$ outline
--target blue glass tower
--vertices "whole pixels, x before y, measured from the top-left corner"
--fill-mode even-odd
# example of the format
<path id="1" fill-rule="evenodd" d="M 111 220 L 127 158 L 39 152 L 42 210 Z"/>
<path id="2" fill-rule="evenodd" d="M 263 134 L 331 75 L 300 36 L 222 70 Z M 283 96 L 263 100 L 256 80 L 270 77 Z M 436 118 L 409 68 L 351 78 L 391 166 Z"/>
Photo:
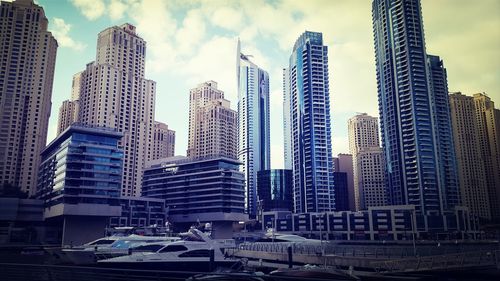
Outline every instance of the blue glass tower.
<path id="1" fill-rule="evenodd" d="M 240 43 L 238 40 L 237 55 L 238 106 L 238 159 L 243 163 L 241 170 L 245 176 L 245 208 L 251 218 L 256 217 L 258 196 L 257 187 L 257 175 L 258 171 L 270 169 L 270 143 L 269 78 L 268 73 L 260 68 L 249 59 L 249 57 L 241 53 Z"/>
<path id="2" fill-rule="evenodd" d="M 289 62 L 288 72 L 285 76 L 284 83 L 290 83 L 283 88 L 290 90 L 285 95 L 285 101 L 289 98 L 289 102 L 285 102 L 286 107 L 289 103 L 290 116 L 290 143 L 294 188 L 294 212 L 320 212 L 331 211 L 335 210 L 333 168 L 331 142 L 330 108 L 328 65 L 328 47 L 323 45 L 322 33 L 305 31 L 296 41 Z"/>
<path id="3" fill-rule="evenodd" d="M 438 89 L 437 84 L 446 85 L 442 68 L 441 73 L 431 73 L 426 52 L 420 2 L 419 0 L 374 0 L 372 4 L 373 27 L 374 35 L 380 120 L 384 152 L 386 160 L 386 175 L 389 200 L 393 205 L 408 204 L 416 205 L 416 211 L 422 214 L 440 214 L 458 204 L 458 188 L 456 180 L 456 162 L 453 151 L 451 131 L 441 132 L 445 122 L 450 123 L 448 107 L 442 104 L 443 89 Z M 433 86 L 432 79 L 438 77 L 444 80 Z"/>

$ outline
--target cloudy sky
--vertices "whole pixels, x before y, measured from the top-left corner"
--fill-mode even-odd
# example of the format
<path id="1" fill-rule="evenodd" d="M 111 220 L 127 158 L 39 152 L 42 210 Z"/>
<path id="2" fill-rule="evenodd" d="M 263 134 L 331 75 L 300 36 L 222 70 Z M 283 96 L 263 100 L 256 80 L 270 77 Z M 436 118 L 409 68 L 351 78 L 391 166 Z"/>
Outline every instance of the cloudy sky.
<path id="1" fill-rule="evenodd" d="M 282 168 L 282 68 L 287 65 L 294 41 L 305 30 L 322 32 L 325 43 L 329 48 L 330 89 L 332 114 L 334 154 L 348 152 L 347 119 L 359 112 L 365 112 L 378 117 L 371 15 L 371 0 L 300 1 L 264 0 L 241 1 L 231 0 L 192 1 L 180 0 L 36 0 L 44 9 L 50 22 L 49 27 L 59 43 L 52 102 L 49 141 L 55 137 L 56 132 L 58 109 L 62 101 L 70 98 L 72 75 L 84 69 L 86 64 L 94 60 L 97 34 L 107 27 L 127 22 L 137 26 L 137 33 L 146 40 L 148 45 L 146 77 L 157 82 L 156 120 L 167 123 L 176 133 L 176 154 L 185 154 L 188 130 L 188 100 L 189 90 L 205 80 L 216 80 L 235 110 L 237 104 L 235 63 L 237 38 L 242 39 L 242 52 L 253 55 L 253 60 L 270 74 L 271 100 L 272 168 Z M 427 52 L 443 57 L 448 73 L 449 90 L 469 94 L 485 92 L 500 105 L 500 0 L 422 0 Z"/>

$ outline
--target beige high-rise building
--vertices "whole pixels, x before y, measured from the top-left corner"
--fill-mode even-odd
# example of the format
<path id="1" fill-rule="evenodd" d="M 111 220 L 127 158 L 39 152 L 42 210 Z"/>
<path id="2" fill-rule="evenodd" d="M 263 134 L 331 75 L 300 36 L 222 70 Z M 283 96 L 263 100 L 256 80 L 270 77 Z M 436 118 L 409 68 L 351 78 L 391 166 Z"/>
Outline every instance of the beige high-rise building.
<path id="1" fill-rule="evenodd" d="M 58 128 L 57 132 L 58 136 L 61 133 L 72 124 L 78 121 L 80 92 L 82 87 L 81 83 L 82 71 L 73 76 L 71 96 L 71 100 L 64 100 L 59 109 L 58 122 Z"/>
<path id="2" fill-rule="evenodd" d="M 136 34 L 135 26 L 128 24 L 108 28 L 98 34 L 96 61 L 89 63 L 81 74 L 80 82 L 75 85 L 80 85 L 79 98 L 80 107 L 77 121 L 84 124 L 114 128 L 125 134 L 119 144 L 124 150 L 122 189 L 122 196 L 141 196 L 141 190 L 143 170 L 146 161 L 151 160 L 153 156 L 152 151 L 154 127 L 154 110 L 156 87 L 156 83 L 151 80 L 145 79 L 145 64 L 146 42 Z"/>
<path id="3" fill-rule="evenodd" d="M 479 129 L 475 113 L 474 98 L 471 96 L 467 96 L 458 92 L 449 94 L 450 104 L 450 114 L 452 123 L 453 135 L 457 160 L 459 181 L 460 185 L 460 192 L 463 204 L 473 213 L 484 219 L 491 219 L 491 212 L 486 177 L 484 161 L 479 142 Z"/>
<path id="4" fill-rule="evenodd" d="M 19 0 L 12 2 L 1 2 L 0 30 L 0 58 L 1 64 L 0 88 L 0 190 L 4 184 L 10 184 L 32 195 L 36 192 L 37 177 L 41 151 L 45 148 L 51 107 L 51 101 L 56 54 L 58 45 L 51 33 L 47 31 L 48 21 L 41 6 L 34 4 L 32 0 Z"/>
<path id="5" fill-rule="evenodd" d="M 384 161 L 383 152 L 380 147 L 380 143 L 378 125 L 378 118 L 370 116 L 366 113 L 362 113 L 350 118 L 348 122 L 349 146 L 349 150 L 353 157 L 354 191 L 356 210 L 365 210 L 369 207 L 382 206 L 387 205 L 386 189 L 385 188 Z"/>
<path id="6" fill-rule="evenodd" d="M 77 101 L 64 100 L 59 109 L 58 123 L 57 136 L 61 133 L 72 124 L 76 122 L 77 122 L 77 117 L 78 117 L 76 109 L 77 105 Z"/>
<path id="7" fill-rule="evenodd" d="M 217 83 L 213 81 L 209 81 L 199 85 L 190 91 L 189 133 L 187 155 L 189 157 L 216 157 L 220 156 L 237 159 L 237 143 L 238 139 L 237 132 L 237 112 L 230 108 L 230 102 L 224 99 L 224 93 L 217 89 Z"/>
<path id="8" fill-rule="evenodd" d="M 492 215 L 493 219 L 500 219 L 500 110 L 494 108 L 494 103 L 485 93 L 478 93 L 473 95 L 475 110 L 475 114 L 478 127 L 479 145 L 485 166 L 485 170 Z"/>
<path id="9" fill-rule="evenodd" d="M 75 74 L 74 73 L 72 83 L 71 100 L 74 101 L 78 101 L 80 98 L 80 94 L 82 86 L 81 84 L 82 82 L 82 78 L 83 72 L 79 72 Z"/>
<path id="10" fill-rule="evenodd" d="M 166 158 L 174 156 L 175 152 L 175 131 L 168 128 L 167 124 L 161 122 L 155 121 L 154 124 L 154 130 L 152 160 Z"/>

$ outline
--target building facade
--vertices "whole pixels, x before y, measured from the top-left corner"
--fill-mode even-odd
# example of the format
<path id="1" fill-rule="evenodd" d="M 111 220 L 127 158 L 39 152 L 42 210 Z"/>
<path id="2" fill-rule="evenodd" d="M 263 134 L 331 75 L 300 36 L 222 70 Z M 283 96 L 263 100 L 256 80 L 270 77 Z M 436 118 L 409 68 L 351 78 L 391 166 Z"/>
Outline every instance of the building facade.
<path id="1" fill-rule="evenodd" d="M 120 199 L 121 212 L 120 216 L 109 217 L 109 227 L 140 227 L 156 225 L 161 227 L 164 226 L 167 221 L 168 209 L 165 203 L 165 200 L 161 199 L 141 197 L 123 196 Z"/>
<path id="2" fill-rule="evenodd" d="M 347 173 L 343 172 L 334 172 L 333 174 L 335 185 L 335 199 L 336 211 L 346 211 L 350 210 L 349 205 L 348 181 Z"/>
<path id="3" fill-rule="evenodd" d="M 142 175 L 145 162 L 151 160 L 153 139 L 156 83 L 145 78 L 145 68 L 146 42 L 136 34 L 134 25 L 124 24 L 123 25 L 110 27 L 98 34 L 96 61 L 87 64 L 86 68 L 81 74 L 80 83 L 74 82 L 74 87 L 80 87 L 78 122 L 89 125 L 115 128 L 124 135 L 119 144 L 124 148 L 123 178 L 121 194 L 125 196 L 139 196 L 141 192 Z M 74 92 L 79 90 L 73 88 Z"/>
<path id="4" fill-rule="evenodd" d="M 283 116 L 284 150 L 284 168 L 292 170 L 293 168 L 292 154 L 291 139 L 291 102 L 290 81 L 290 77 L 289 68 L 283 68 L 283 86 L 282 84 L 283 92 Z"/>
<path id="5" fill-rule="evenodd" d="M 152 156 L 152 160 L 170 157 L 174 156 L 175 152 L 175 131 L 168 128 L 167 124 L 161 122 L 155 121 L 154 124 L 153 147 Z"/>
<path id="6" fill-rule="evenodd" d="M 225 157 L 237 159 L 237 154 L 238 140 L 237 136 L 238 128 L 238 113 L 230 108 L 230 102 L 224 98 L 224 93 L 217 89 L 217 83 L 213 81 L 208 81 L 199 85 L 190 91 L 189 124 L 189 130 L 187 156 L 195 158 L 204 157 Z"/>
<path id="7" fill-rule="evenodd" d="M 442 98 L 431 82 L 435 75 L 430 72 L 427 60 L 420 2 L 419 0 L 373 0 L 372 5 L 373 27 L 374 33 L 379 107 L 381 131 L 386 167 L 386 179 L 390 205 L 415 205 L 418 213 L 436 215 L 436 218 L 441 218 L 440 214 L 448 210 L 453 210 L 460 202 L 456 177 L 443 177 L 443 173 L 456 162 L 451 155 L 443 152 L 451 153 L 449 146 L 452 141 L 449 131 L 443 133 L 439 131 L 444 109 L 435 104 L 438 99 Z M 429 224 L 435 220 L 427 220 Z"/>
<path id="8" fill-rule="evenodd" d="M 431 108 L 435 131 L 435 139 L 437 147 L 437 157 L 439 185 L 442 190 L 442 201 L 445 206 L 452 207 L 457 204 L 461 204 L 460 188 L 459 188 L 457 164 L 452 128 L 448 93 L 447 77 L 447 73 L 442 60 L 439 56 L 427 54 L 427 63 L 431 97 Z"/>
<path id="9" fill-rule="evenodd" d="M 347 187 L 349 210 L 356 211 L 355 199 L 354 180 L 353 163 L 353 159 L 352 154 L 341 153 L 333 158 L 334 168 L 334 172 L 339 172 L 346 173 L 347 179 Z"/>
<path id="10" fill-rule="evenodd" d="M 378 124 L 378 118 L 370 116 L 365 113 L 350 118 L 348 122 L 349 142 L 349 148 L 350 152 L 353 156 L 353 164 L 354 184 L 355 200 L 356 210 L 365 210 L 369 207 L 379 206 L 383 206 L 387 205 L 384 167 L 385 166 L 382 149 L 380 147 Z"/>
<path id="11" fill-rule="evenodd" d="M 292 170 L 284 169 L 271 169 L 269 170 L 262 170 L 257 172 L 257 191 L 259 195 L 259 199 L 258 206 L 260 203 L 260 211 L 293 211 L 293 189 Z"/>
<path id="12" fill-rule="evenodd" d="M 278 211 L 264 212 L 262 216 L 262 231 L 275 226 L 278 233 L 286 234 L 290 233 L 318 239 L 321 234 L 326 240 L 403 240 L 410 241 L 415 234 L 415 239 L 426 239 L 430 240 L 439 239 L 454 239 L 479 238 L 481 234 L 477 217 L 472 214 L 464 207 L 456 207 L 453 211 L 443 216 L 441 220 L 449 222 L 439 228 L 431 228 L 423 222 L 432 219 L 432 215 L 417 215 L 414 205 L 393 205 L 395 206 L 371 207 L 363 211 L 346 211 L 314 213 L 294 213 Z M 425 216 L 431 217 L 426 220 Z M 349 250 L 353 250 L 351 245 Z"/>
<path id="13" fill-rule="evenodd" d="M 246 209 L 250 217 L 255 217 L 257 212 L 257 202 L 260 198 L 257 191 L 257 175 L 259 171 L 270 169 L 270 143 L 269 78 L 268 73 L 260 68 L 241 52 L 240 43 L 238 40 L 237 56 L 238 102 L 238 159 L 243 163 L 240 167 L 245 176 L 245 187 Z"/>
<path id="14" fill-rule="evenodd" d="M 143 187 L 143 196 L 154 198 L 164 199 L 169 211 L 169 220 L 174 223 L 193 223 L 199 221 L 211 222 L 216 221 L 242 221 L 248 218 L 244 213 L 244 175 L 239 170 L 240 162 L 234 159 L 221 157 L 217 158 L 191 158 L 176 156 L 177 157 L 156 160 L 149 162 L 145 172 Z"/>
<path id="15" fill-rule="evenodd" d="M 57 131 L 57 135 L 61 134 L 64 130 L 66 130 L 69 126 L 77 121 L 78 114 L 77 110 L 78 104 L 77 106 L 78 101 L 64 100 L 59 109 L 58 124 Z"/>
<path id="16" fill-rule="evenodd" d="M 294 194 L 294 212 L 318 212 L 331 211 L 335 209 L 335 195 L 333 177 L 333 167 L 331 141 L 329 80 L 328 69 L 328 47 L 323 44 L 322 33 L 305 31 L 296 41 L 289 62 L 288 74 L 290 83 L 288 93 L 290 100 L 290 133 L 293 168 Z"/>
<path id="17" fill-rule="evenodd" d="M 0 151 L 0 184 L 9 184 L 15 186 L 31 195 L 35 193 L 36 189 L 38 169 L 40 162 L 40 154 L 46 144 L 48 125 L 51 108 L 51 101 L 56 54 L 58 45 L 51 33 L 47 29 L 48 21 L 41 6 L 35 4 L 30 0 L 19 0 L 12 2 L 1 2 L 0 9 L 0 41 L 2 66 L 0 76 Z"/>
<path id="18" fill-rule="evenodd" d="M 42 161 L 39 171 L 36 197 L 44 201 L 44 218 L 62 226 L 62 239 L 64 246 L 73 243 L 84 243 L 90 240 L 99 238 L 110 217 L 120 215 L 121 209 L 119 200 L 122 180 L 123 150 L 118 146 L 123 134 L 115 129 L 109 128 L 71 125 L 46 147 L 41 155 Z M 86 233 L 93 237 L 86 237 L 79 232 Z"/>
<path id="19" fill-rule="evenodd" d="M 456 156 L 457 160 L 461 195 L 464 206 L 468 207 L 471 212 L 484 219 L 491 220 L 491 210 L 486 177 L 484 156 L 481 152 L 481 148 L 479 144 L 479 130 L 475 114 L 474 99 L 472 96 L 467 96 L 457 92 L 449 95 L 450 112 L 451 116 Z"/>
<path id="20" fill-rule="evenodd" d="M 500 221 L 500 110 L 495 108 L 494 103 L 485 93 L 478 93 L 473 95 L 475 110 L 475 115 L 478 126 L 479 145 L 485 166 L 486 179 L 487 183 L 490 202 L 490 206 L 492 214 L 492 218 L 497 221 Z"/>

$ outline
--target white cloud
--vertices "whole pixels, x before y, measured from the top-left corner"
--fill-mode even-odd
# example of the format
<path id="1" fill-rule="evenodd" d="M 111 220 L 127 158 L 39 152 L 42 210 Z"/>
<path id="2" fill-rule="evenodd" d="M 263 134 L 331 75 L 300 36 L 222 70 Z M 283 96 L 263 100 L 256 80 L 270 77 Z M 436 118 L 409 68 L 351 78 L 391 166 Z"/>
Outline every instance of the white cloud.
<path id="1" fill-rule="evenodd" d="M 54 36 L 58 42 L 59 46 L 73 49 L 79 51 L 83 50 L 87 46 L 81 42 L 76 41 L 70 37 L 69 33 L 71 29 L 71 24 L 66 23 L 63 19 L 59 18 L 53 18 L 53 21 L 50 22 L 51 26 L 51 31 Z"/>
<path id="2" fill-rule="evenodd" d="M 204 42 L 194 56 L 179 67 L 180 72 L 187 78 L 186 82 L 193 87 L 204 81 L 211 80 L 217 81 L 220 89 L 225 92 L 225 98 L 233 101 L 232 109 L 237 107 L 233 102 L 237 100 L 235 70 L 235 60 L 236 38 L 215 36 L 209 40 Z"/>
<path id="3" fill-rule="evenodd" d="M 217 26 L 230 30 L 238 30 L 242 27 L 243 23 L 243 18 L 244 16 L 240 10 L 235 9 L 231 7 L 222 7 L 215 10 L 211 17 L 212 23 Z"/>
<path id="4" fill-rule="evenodd" d="M 106 9 L 105 4 L 103 0 L 71 0 L 74 6 L 78 8 L 85 17 L 90 20 L 95 20 L 105 14 Z"/>
<path id="5" fill-rule="evenodd" d="M 191 54 L 193 50 L 197 49 L 205 35 L 206 31 L 205 22 L 204 16 L 200 10 L 195 9 L 189 11 L 183 21 L 183 25 L 176 33 L 176 38 L 177 44 L 176 48 L 178 53 L 185 54 Z"/>
<path id="6" fill-rule="evenodd" d="M 108 11 L 109 15 L 112 20 L 117 20 L 121 19 L 124 15 L 127 9 L 127 4 L 129 3 L 124 2 L 121 0 L 111 0 L 108 7 Z"/>

